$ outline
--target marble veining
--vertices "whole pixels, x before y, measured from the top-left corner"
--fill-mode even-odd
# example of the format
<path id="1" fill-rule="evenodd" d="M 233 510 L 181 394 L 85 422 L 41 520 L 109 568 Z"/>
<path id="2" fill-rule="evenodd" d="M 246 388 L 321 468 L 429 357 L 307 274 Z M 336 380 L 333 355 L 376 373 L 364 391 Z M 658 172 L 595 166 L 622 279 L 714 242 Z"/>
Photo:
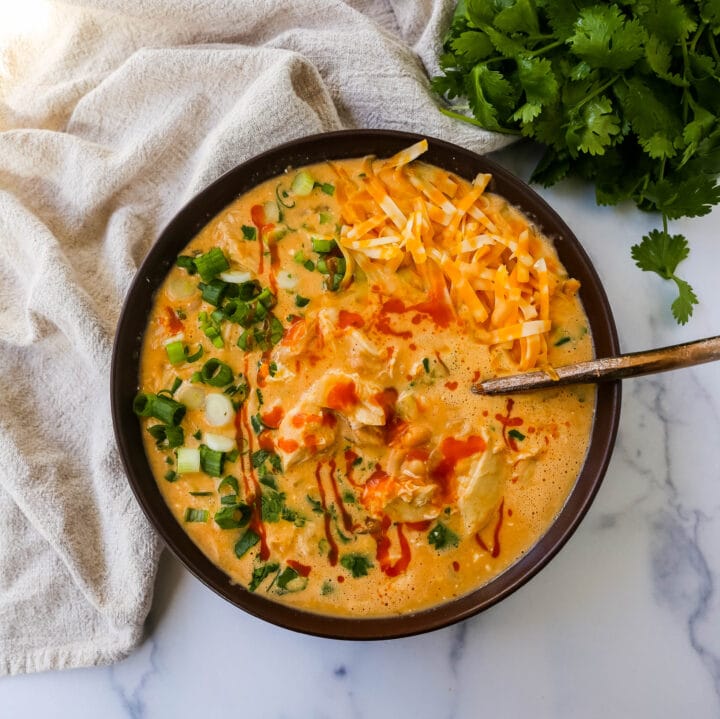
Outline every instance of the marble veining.
<path id="1" fill-rule="evenodd" d="M 622 415 L 616 448 L 605 480 L 585 520 L 557 557 L 529 583 L 488 611 L 453 627 L 406 639 L 366 643 L 325 640 L 288 632 L 246 615 L 209 591 L 167 554 L 163 556 L 145 640 L 129 658 L 114 666 L 9 678 L 0 681 L 0 719 L 46 716 L 52 719 L 154 719 L 250 715 L 254 719 L 476 719 L 480 717 L 551 719 L 671 719 L 688 714 L 695 719 L 720 718 L 720 365 L 711 365 L 624 382 Z M 690 324 L 680 329 L 664 313 L 672 294 L 658 279 L 634 270 L 628 247 L 653 225 L 654 219 L 627 207 L 596 207 L 590 188 L 576 183 L 541 191 L 583 241 L 607 289 L 624 352 L 660 346 L 719 333 L 720 290 L 713 260 L 719 255 L 702 238 L 715 239 L 720 229 L 720 210 L 693 222 L 678 222 L 675 231 L 686 233 L 693 246 L 691 257 L 680 268 L 702 299 Z M 499 154 L 503 163 L 526 177 L 535 157 L 521 146 Z"/>

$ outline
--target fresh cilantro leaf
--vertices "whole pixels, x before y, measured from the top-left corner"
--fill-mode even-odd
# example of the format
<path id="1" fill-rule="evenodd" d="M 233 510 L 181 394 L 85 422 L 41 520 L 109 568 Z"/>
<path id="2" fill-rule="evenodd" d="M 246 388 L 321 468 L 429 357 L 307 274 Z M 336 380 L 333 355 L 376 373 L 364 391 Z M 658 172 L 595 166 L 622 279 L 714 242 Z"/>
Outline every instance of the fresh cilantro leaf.
<path id="1" fill-rule="evenodd" d="M 698 299 L 690 285 L 675 274 L 677 266 L 688 256 L 689 252 L 686 238 L 681 235 L 670 235 L 666 232 L 661 230 L 654 230 L 644 237 L 641 243 L 632 247 L 632 256 L 640 270 L 655 272 L 664 279 L 674 281 L 678 289 L 678 296 L 671 305 L 672 314 L 678 323 L 685 324 L 692 314 L 694 305 L 698 303 Z"/>
<path id="2" fill-rule="evenodd" d="M 251 580 L 248 586 L 248 590 L 252 592 L 256 591 L 265 579 L 270 575 L 279 570 L 279 564 L 275 562 L 271 563 L 263 564 L 254 569 L 252 575 Z"/>
<path id="3" fill-rule="evenodd" d="M 605 96 L 587 101 L 572 117 L 571 122 L 566 132 L 566 138 L 570 152 L 586 152 L 592 155 L 602 154 L 607 146 L 611 144 L 613 136 L 620 132 L 620 122 L 618 117 L 613 111 L 612 102 Z"/>
<path id="4" fill-rule="evenodd" d="M 674 276 L 674 280 L 678 288 L 679 293 L 678 297 L 674 300 L 671 306 L 671 310 L 674 317 L 679 324 L 686 324 L 693 312 L 693 305 L 698 304 L 698 299 L 690 285 L 685 281 Z"/>
<path id="5" fill-rule="evenodd" d="M 459 536 L 442 523 L 438 522 L 428 534 L 428 542 L 438 550 L 444 549 L 451 546 L 457 546 L 459 542 Z"/>
<path id="6" fill-rule="evenodd" d="M 354 578 L 359 578 L 367 575 L 369 570 L 374 566 L 366 555 L 358 553 L 350 553 L 343 555 L 340 559 L 340 564 L 351 573 Z"/>
<path id="7" fill-rule="evenodd" d="M 575 54 L 593 67 L 604 68 L 617 71 L 631 67 L 643 54 L 643 44 L 647 36 L 637 20 L 626 21 L 618 7 L 614 5 L 585 8 L 581 11 L 580 16 L 575 25 L 575 31 L 569 41 Z"/>
<path id="8" fill-rule="evenodd" d="M 263 521 L 273 523 L 279 521 L 283 513 L 285 506 L 285 493 L 269 490 L 271 491 L 263 491 L 261 499 L 262 513 L 262 517 Z"/>
<path id="9" fill-rule="evenodd" d="M 720 202 L 720 187 L 714 177 L 706 175 L 686 173 L 674 179 L 664 179 L 652 184 L 646 192 L 646 197 L 651 200 L 656 208 L 670 219 L 675 219 L 685 216 L 690 217 L 703 216 L 709 213 L 713 205 Z"/>
<path id="10" fill-rule="evenodd" d="M 638 7 L 638 19 L 647 32 L 654 35 L 669 46 L 673 45 L 687 38 L 689 34 L 696 29 L 696 23 L 690 16 L 686 7 L 687 3 L 679 3 L 675 0 L 643 0 Z"/>
<path id="11" fill-rule="evenodd" d="M 467 61 L 473 65 L 485 59 L 494 53 L 494 46 L 486 34 L 480 31 L 468 31 L 460 34 L 450 42 L 450 46 L 453 52 L 461 56 L 463 60 Z"/>
<path id="12" fill-rule="evenodd" d="M 514 3 L 505 7 L 495 16 L 494 23 L 497 28 L 505 32 L 510 33 L 523 32 L 531 35 L 539 33 L 540 30 L 537 12 L 533 3 L 529 0 L 516 0 Z"/>
<path id="13" fill-rule="evenodd" d="M 648 235 L 644 236 L 642 242 L 638 245 L 633 246 L 631 252 L 636 264 L 641 270 L 655 272 L 665 279 L 672 279 L 678 264 L 688 257 L 689 251 L 686 238 L 681 235 L 672 235 L 660 230 L 652 230 Z"/>
<path id="14" fill-rule="evenodd" d="M 491 130 L 502 131 L 504 126 L 503 120 L 509 116 L 514 100 L 512 86 L 498 71 L 491 70 L 484 65 L 476 65 L 467 77 L 466 89 L 472 111 L 484 127 Z"/>

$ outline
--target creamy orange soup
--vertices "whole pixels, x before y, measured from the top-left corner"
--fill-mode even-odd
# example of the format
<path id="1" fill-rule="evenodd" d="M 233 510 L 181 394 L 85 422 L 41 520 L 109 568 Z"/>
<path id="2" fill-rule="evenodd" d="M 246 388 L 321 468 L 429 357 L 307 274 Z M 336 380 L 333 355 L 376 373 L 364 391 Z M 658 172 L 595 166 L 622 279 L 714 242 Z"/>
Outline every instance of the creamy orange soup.
<path id="1" fill-rule="evenodd" d="M 583 387 L 496 398 L 474 396 L 469 389 L 478 378 L 590 359 L 593 346 L 575 280 L 568 278 L 550 242 L 517 209 L 486 189 L 490 176 L 480 174 L 472 183 L 416 159 L 426 148 L 424 141 L 388 159 L 360 158 L 293 169 L 236 199 L 191 241 L 157 293 L 143 343 L 136 410 L 141 419 L 147 455 L 162 494 L 180 524 L 202 551 L 237 583 L 277 601 L 320 613 L 366 616 L 397 614 L 445 602 L 480 586 L 511 565 L 542 536 L 562 506 L 582 466 L 589 440 L 595 401 L 594 389 Z"/>

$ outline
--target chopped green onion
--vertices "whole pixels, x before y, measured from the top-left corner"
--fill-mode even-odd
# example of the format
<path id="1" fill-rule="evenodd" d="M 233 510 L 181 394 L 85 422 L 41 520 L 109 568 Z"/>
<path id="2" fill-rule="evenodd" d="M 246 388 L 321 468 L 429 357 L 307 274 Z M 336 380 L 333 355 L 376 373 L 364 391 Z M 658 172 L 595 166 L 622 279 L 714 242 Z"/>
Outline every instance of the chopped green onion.
<path id="1" fill-rule="evenodd" d="M 319 215 L 319 223 L 322 224 L 327 224 L 331 222 L 333 218 L 331 214 L 326 212 L 320 212 Z"/>
<path id="2" fill-rule="evenodd" d="M 198 429 L 192 436 L 197 440 L 200 440 L 202 437 L 202 431 Z"/>
<path id="3" fill-rule="evenodd" d="M 307 270 L 311 272 L 315 270 L 315 265 L 313 261 L 308 259 L 303 264 L 303 265 Z"/>
<path id="4" fill-rule="evenodd" d="M 174 426 L 166 426 L 166 438 L 168 447 L 173 448 L 178 447 L 184 443 L 184 431 L 182 427 Z"/>
<path id="5" fill-rule="evenodd" d="M 304 170 L 296 175 L 291 185 L 291 190 L 294 195 L 299 196 L 306 196 L 311 193 L 315 185 L 314 179 L 308 171 Z"/>
<path id="6" fill-rule="evenodd" d="M 186 361 L 189 363 L 195 362 L 203 356 L 204 350 L 203 346 L 200 343 L 196 352 L 191 355 L 186 355 Z M 187 354 L 187 348 L 186 351 Z"/>
<path id="7" fill-rule="evenodd" d="M 277 364 L 276 362 L 272 361 L 269 365 L 269 375 L 273 378 L 276 374 L 278 369 Z"/>
<path id="8" fill-rule="evenodd" d="M 176 376 L 170 390 L 170 395 L 174 395 L 177 390 L 182 384 L 182 380 L 178 377 Z"/>
<path id="9" fill-rule="evenodd" d="M 204 282 L 209 283 L 221 272 L 228 270 L 230 266 L 226 256 L 220 248 L 214 247 L 206 253 L 198 256 L 194 260 L 196 268 Z"/>
<path id="10" fill-rule="evenodd" d="M 270 320 L 270 341 L 272 346 L 276 345 L 282 338 L 284 333 L 284 329 L 281 322 L 277 318 L 273 316 Z"/>
<path id="11" fill-rule="evenodd" d="M 554 344 L 555 347 L 561 346 L 571 341 L 571 338 L 568 336 L 564 336 L 557 340 Z"/>
<path id="12" fill-rule="evenodd" d="M 322 257 L 317 260 L 317 270 L 323 274 L 329 274 L 329 271 L 326 259 Z"/>
<path id="13" fill-rule="evenodd" d="M 186 270 L 188 274 L 192 275 L 196 273 L 197 269 L 194 258 L 189 256 L 185 256 L 181 255 L 176 260 L 176 265 L 181 268 Z"/>
<path id="14" fill-rule="evenodd" d="M 200 458 L 200 452 L 198 448 L 181 447 L 176 450 L 177 460 L 177 472 L 181 474 L 199 472 L 201 467 Z"/>
<path id="15" fill-rule="evenodd" d="M 276 198 L 279 204 L 284 207 L 290 209 L 295 207 L 295 202 L 293 201 L 291 205 L 286 202 L 288 195 L 287 191 L 281 191 L 279 182 L 275 189 Z"/>
<path id="16" fill-rule="evenodd" d="M 244 239 L 248 241 L 252 241 L 256 240 L 257 232 L 256 228 L 252 226 L 242 225 L 241 229 Z"/>
<path id="17" fill-rule="evenodd" d="M 239 492 L 239 488 L 238 481 L 235 477 L 231 475 L 227 475 L 219 484 L 217 490 L 219 492 L 226 487 L 229 487 L 234 493 L 236 496 Z"/>
<path id="18" fill-rule="evenodd" d="M 239 455 L 239 451 L 237 447 L 226 453 L 226 461 L 229 462 L 234 462 L 238 459 Z"/>
<path id="19" fill-rule="evenodd" d="M 143 417 L 148 417 L 152 416 L 167 425 L 174 426 L 178 425 L 184 416 L 187 408 L 182 404 L 169 397 L 144 393 L 139 393 L 135 398 L 133 404 L 133 409 L 136 414 Z"/>
<path id="20" fill-rule="evenodd" d="M 213 338 L 212 338 L 211 342 L 216 348 L 220 349 L 224 347 L 224 343 L 222 339 L 222 337 L 218 336 Z"/>
<path id="21" fill-rule="evenodd" d="M 247 529 L 245 532 L 236 543 L 234 549 L 236 557 L 241 558 L 254 546 L 259 542 L 260 538 L 258 534 L 251 529 Z"/>
<path id="22" fill-rule="evenodd" d="M 256 435 L 260 434 L 265 428 L 265 426 L 259 414 L 251 415 L 251 424 L 254 431 Z"/>
<path id="23" fill-rule="evenodd" d="M 208 510 L 202 509 L 191 508 L 187 507 L 185 512 L 184 519 L 187 522 L 206 522 L 209 515 Z"/>
<path id="24" fill-rule="evenodd" d="M 238 499 L 236 494 L 230 494 L 221 496 L 221 505 L 229 506 L 238 504 Z"/>
<path id="25" fill-rule="evenodd" d="M 181 340 L 179 340 L 168 343 L 165 347 L 168 358 L 171 364 L 176 365 L 183 363 L 186 359 L 186 354 L 185 349 Z"/>
<path id="26" fill-rule="evenodd" d="M 261 292 L 257 297 L 257 301 L 263 306 L 269 310 L 277 304 L 277 298 L 268 288 L 264 288 Z"/>
<path id="27" fill-rule="evenodd" d="M 198 285 L 202 292 L 202 299 L 210 304 L 216 306 L 220 305 L 225 294 L 229 287 L 228 283 L 218 279 L 214 279 L 208 284 L 202 282 Z"/>
<path id="28" fill-rule="evenodd" d="M 508 435 L 514 439 L 520 441 L 524 440 L 526 436 L 523 434 L 518 430 L 513 428 L 513 429 L 509 430 Z"/>
<path id="29" fill-rule="evenodd" d="M 162 396 L 155 396 L 151 405 L 151 415 L 167 425 L 176 426 L 181 422 L 186 412 L 186 406 L 170 398 Z"/>
<path id="30" fill-rule="evenodd" d="M 250 351 L 254 345 L 254 341 L 253 336 L 250 330 L 246 329 L 240 336 L 237 342 L 237 346 L 246 351 Z"/>
<path id="31" fill-rule="evenodd" d="M 424 369 L 426 373 L 430 373 L 430 362 L 429 358 L 425 357 L 424 359 L 423 357 L 422 364 Z"/>
<path id="32" fill-rule="evenodd" d="M 141 392 L 136 395 L 133 402 L 133 410 L 136 415 L 143 417 L 147 417 L 151 416 L 152 404 L 155 395 L 148 393 L 143 393 Z"/>
<path id="33" fill-rule="evenodd" d="M 197 497 L 203 497 L 212 496 L 214 492 L 206 491 L 191 491 L 188 493 L 192 496 Z"/>
<path id="34" fill-rule="evenodd" d="M 226 364 L 212 357 L 204 363 L 200 373 L 203 382 L 212 386 L 219 387 L 223 387 L 229 384 L 233 381 L 233 373 L 231 368 Z"/>
<path id="35" fill-rule="evenodd" d="M 253 299 L 258 295 L 259 295 L 262 289 L 260 283 L 256 280 L 250 280 L 238 285 L 238 297 L 240 300 L 247 301 Z"/>
<path id="36" fill-rule="evenodd" d="M 294 261 L 299 264 L 303 264 L 306 260 L 304 253 L 301 249 L 296 251 L 293 257 Z"/>
<path id="37" fill-rule="evenodd" d="M 224 459 L 224 453 L 219 451 L 212 450 L 205 444 L 201 445 L 199 450 L 200 456 L 200 465 L 202 470 L 211 476 L 220 477 L 222 474 Z"/>
<path id="38" fill-rule="evenodd" d="M 331 196 L 334 194 L 335 188 L 332 184 L 328 183 L 321 183 L 318 182 L 314 183 L 314 187 L 319 187 L 323 193 Z"/>
<path id="39" fill-rule="evenodd" d="M 170 470 L 164 475 L 164 479 L 169 482 L 175 482 L 177 479 L 177 474 L 174 470 Z"/>
<path id="40" fill-rule="evenodd" d="M 295 303 L 298 308 L 301 308 L 306 306 L 310 301 L 310 299 L 302 296 L 298 294 L 295 298 Z"/>
<path id="41" fill-rule="evenodd" d="M 258 401 L 259 406 L 261 406 L 264 404 L 264 400 L 262 392 L 260 388 L 256 388 L 256 393 Z"/>
<path id="42" fill-rule="evenodd" d="M 328 253 L 332 251 L 337 248 L 337 244 L 334 239 L 325 239 L 312 237 L 314 238 L 311 238 L 312 248 L 314 252 L 321 253 Z"/>

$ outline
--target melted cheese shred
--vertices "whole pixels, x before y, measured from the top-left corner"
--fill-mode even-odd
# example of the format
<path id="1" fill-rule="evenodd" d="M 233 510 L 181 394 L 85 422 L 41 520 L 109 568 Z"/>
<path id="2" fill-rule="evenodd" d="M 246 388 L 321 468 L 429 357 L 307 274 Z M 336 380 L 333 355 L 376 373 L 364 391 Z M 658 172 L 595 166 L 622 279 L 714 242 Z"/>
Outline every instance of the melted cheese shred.
<path id="1" fill-rule="evenodd" d="M 362 265 L 381 263 L 393 270 L 405 266 L 435 263 L 446 279 L 453 313 L 471 325 L 478 342 L 490 345 L 504 345 L 518 372 L 548 364 L 549 307 L 551 297 L 562 279 L 558 274 L 561 269 L 552 251 L 526 217 L 509 207 L 505 201 L 486 191 L 492 179 L 489 173 L 479 173 L 468 189 L 454 179 L 450 172 L 417 161 L 428 148 L 427 140 L 422 140 L 385 161 L 365 158 L 361 180 L 354 182 L 346 172 L 338 172 L 342 222 L 339 244 Z"/>

